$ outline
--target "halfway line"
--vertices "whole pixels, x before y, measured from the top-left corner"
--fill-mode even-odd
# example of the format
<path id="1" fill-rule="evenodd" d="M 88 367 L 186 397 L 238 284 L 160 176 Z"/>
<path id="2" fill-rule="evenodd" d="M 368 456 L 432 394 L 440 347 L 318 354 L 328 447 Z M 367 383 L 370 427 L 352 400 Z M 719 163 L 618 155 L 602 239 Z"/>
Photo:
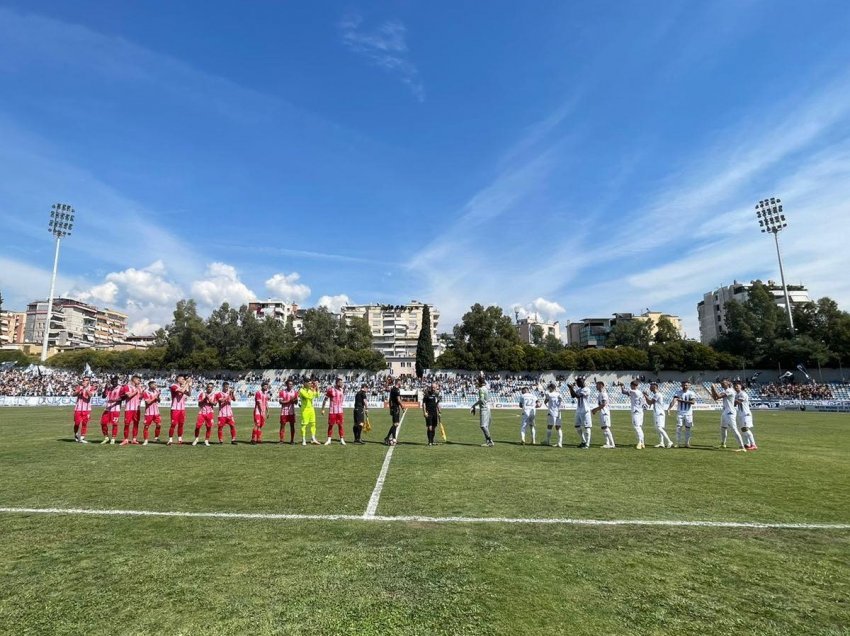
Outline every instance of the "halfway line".
<path id="1" fill-rule="evenodd" d="M 363 518 L 366 519 L 374 518 L 386 478 L 390 462 L 396 446 L 390 446 L 387 452 L 380 472 L 366 508 Z M 401 427 L 408 409 L 404 409 L 396 431 L 396 440 L 398 440 Z"/>
<path id="2" fill-rule="evenodd" d="M 0 507 L 0 514 L 27 514 L 100 516 L 202 518 L 248 520 L 317 521 L 346 521 L 447 524 L 460 523 L 490 523 L 544 525 L 601 526 L 701 527 L 706 528 L 808 530 L 850 530 L 850 523 L 815 523 L 676 520 L 655 520 L 625 519 L 615 520 L 568 518 L 459 517 L 407 516 L 389 516 L 337 514 L 312 514 L 162 511 L 102 509 Z"/>

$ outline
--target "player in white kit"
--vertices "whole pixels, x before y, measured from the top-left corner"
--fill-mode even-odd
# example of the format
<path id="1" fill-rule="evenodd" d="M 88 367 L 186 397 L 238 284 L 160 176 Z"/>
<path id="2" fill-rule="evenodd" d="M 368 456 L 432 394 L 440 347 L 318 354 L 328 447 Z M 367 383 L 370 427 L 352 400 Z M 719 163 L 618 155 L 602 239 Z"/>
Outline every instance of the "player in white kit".
<path id="1" fill-rule="evenodd" d="M 677 416 L 677 426 L 676 433 L 677 437 L 676 446 L 680 447 L 682 429 L 685 428 L 685 448 L 691 448 L 690 441 L 692 433 L 693 421 L 693 408 L 697 397 L 695 392 L 690 389 L 690 382 L 686 380 L 681 383 L 681 390 L 676 392 L 667 411 L 672 410 L 674 405 L 678 405 Z"/>
<path id="2" fill-rule="evenodd" d="M 715 401 L 722 400 L 721 415 L 721 448 L 726 448 L 728 430 L 731 429 L 739 445 L 738 451 L 746 451 L 742 437 L 738 429 L 736 421 L 736 409 L 735 402 L 736 392 L 732 387 L 732 382 L 728 379 L 722 379 L 720 391 L 717 390 L 713 383 L 711 386 L 711 396 Z"/>
<path id="3" fill-rule="evenodd" d="M 526 430 L 530 429 L 532 445 L 536 444 L 536 426 L 535 428 L 536 417 L 537 397 L 529 391 L 528 387 L 522 387 L 519 403 L 522 412 L 521 417 L 521 427 L 520 431 L 521 437 L 521 442 L 524 446 L 526 442 Z"/>
<path id="4" fill-rule="evenodd" d="M 734 403 L 737 410 L 737 423 L 740 428 L 742 436 L 744 440 L 744 448 L 749 451 L 758 450 L 753 433 L 753 418 L 749 402 L 749 397 L 744 389 L 741 381 L 736 381 L 733 387 L 736 393 Z"/>
<path id="5" fill-rule="evenodd" d="M 630 401 L 631 419 L 632 423 L 637 439 L 636 449 L 645 449 L 644 438 L 643 423 L 645 403 L 643 395 L 638 388 L 640 383 L 634 379 L 630 384 L 630 388 L 626 390 L 622 382 L 619 383 L 622 394 L 629 396 Z"/>
<path id="6" fill-rule="evenodd" d="M 563 401 L 561 394 L 557 391 L 555 383 L 550 383 L 544 401 L 548 409 L 547 418 L 546 446 L 551 445 L 551 439 L 553 426 L 557 430 L 558 440 L 558 448 L 562 447 L 563 438 L 561 412 Z"/>
<path id="7" fill-rule="evenodd" d="M 591 410 L 591 414 L 600 414 L 600 427 L 605 438 L 605 444 L 600 448 L 607 449 L 615 448 L 613 433 L 611 429 L 610 402 L 609 397 L 603 381 L 596 382 L 597 396 L 597 406 Z"/>
<path id="8" fill-rule="evenodd" d="M 653 411 L 655 429 L 659 436 L 659 442 L 654 448 L 672 448 L 673 443 L 666 432 L 666 414 L 663 396 L 658 389 L 658 385 L 655 381 L 650 384 L 650 393 L 644 393 L 644 398 Z"/>
<path id="9" fill-rule="evenodd" d="M 580 439 L 579 448 L 585 449 L 590 448 L 591 435 L 592 429 L 592 418 L 589 404 L 590 394 L 590 390 L 585 385 L 585 379 L 582 377 L 578 377 L 575 383 L 568 384 L 570 394 L 577 402 L 575 417 L 575 427 Z"/>

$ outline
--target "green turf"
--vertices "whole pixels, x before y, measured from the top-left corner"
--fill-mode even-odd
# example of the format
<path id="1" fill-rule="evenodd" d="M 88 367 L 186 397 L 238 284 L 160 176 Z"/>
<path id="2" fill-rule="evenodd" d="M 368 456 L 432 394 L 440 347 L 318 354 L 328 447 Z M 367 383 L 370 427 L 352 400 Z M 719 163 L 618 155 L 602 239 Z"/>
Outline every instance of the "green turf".
<path id="1" fill-rule="evenodd" d="M 701 528 L 539 526 L 341 521 L 283 521 L 0 514 L 0 634 L 850 634 L 850 531 L 807 531 Z M 475 419 L 460 410 L 444 416 L 451 443 L 428 449 L 419 414 L 408 413 L 377 512 L 384 515 L 718 519 L 769 521 L 850 522 L 850 486 L 846 461 L 850 447 L 850 422 L 846 416 L 757 412 L 759 451 L 745 456 L 708 448 L 716 443 L 716 414 L 699 413 L 694 450 L 530 448 L 514 445 L 519 421 L 514 412 L 497 412 L 494 424 L 497 447 L 482 449 Z M 70 442 L 69 412 L 56 409 L 0 409 L 0 474 L 5 484 L 0 506 L 121 508 L 163 510 L 363 514 L 383 459 L 384 446 L 302 448 L 277 445 L 195 448 L 81 446 Z M 618 444 L 633 440 L 623 412 L 613 420 Z M 372 440 L 382 438 L 388 423 L 385 412 L 374 412 Z M 236 413 L 244 423 L 249 411 Z"/>

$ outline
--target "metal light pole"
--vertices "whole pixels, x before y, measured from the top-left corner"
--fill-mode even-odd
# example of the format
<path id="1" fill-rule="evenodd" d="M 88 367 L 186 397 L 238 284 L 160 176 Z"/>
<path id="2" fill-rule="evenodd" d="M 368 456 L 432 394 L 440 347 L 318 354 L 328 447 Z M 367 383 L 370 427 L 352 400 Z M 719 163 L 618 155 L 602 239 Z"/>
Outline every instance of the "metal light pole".
<path id="1" fill-rule="evenodd" d="M 770 233 L 774 236 L 785 302 L 785 306 L 791 335 L 794 336 L 795 332 L 790 301 L 787 286 L 785 280 L 784 271 L 778 239 L 778 233 L 788 226 L 786 220 L 780 198 L 771 198 L 758 201 L 755 207 L 762 233 Z"/>
<path id="2" fill-rule="evenodd" d="M 45 323 L 41 355 L 41 362 L 45 362 L 47 358 L 48 344 L 57 271 L 61 239 L 70 235 L 73 227 L 75 211 L 70 205 L 57 203 L 52 205 L 48 227 L 49 231 L 55 238 L 55 251 L 50 290 Z"/>

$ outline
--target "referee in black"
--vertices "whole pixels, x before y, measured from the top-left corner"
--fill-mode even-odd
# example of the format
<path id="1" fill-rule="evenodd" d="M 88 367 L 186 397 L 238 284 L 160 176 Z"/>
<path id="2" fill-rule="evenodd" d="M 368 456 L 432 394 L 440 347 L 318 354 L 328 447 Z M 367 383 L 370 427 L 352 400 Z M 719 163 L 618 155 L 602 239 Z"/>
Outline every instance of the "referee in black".
<path id="1" fill-rule="evenodd" d="M 396 442 L 396 438 L 402 415 L 401 389 L 400 391 L 401 380 L 397 378 L 394 383 L 389 395 L 389 406 L 392 424 L 390 429 L 384 440 L 384 444 L 389 445 Z"/>
<path id="2" fill-rule="evenodd" d="M 362 431 L 368 414 L 368 402 L 367 385 L 363 384 L 360 390 L 355 393 L 353 417 L 354 444 L 362 445 L 364 443 L 361 438 Z"/>
<path id="3" fill-rule="evenodd" d="M 436 446 L 435 435 L 440 416 L 440 397 L 437 384 L 433 383 L 423 394 L 422 408 L 425 419 L 427 434 L 428 446 Z"/>

